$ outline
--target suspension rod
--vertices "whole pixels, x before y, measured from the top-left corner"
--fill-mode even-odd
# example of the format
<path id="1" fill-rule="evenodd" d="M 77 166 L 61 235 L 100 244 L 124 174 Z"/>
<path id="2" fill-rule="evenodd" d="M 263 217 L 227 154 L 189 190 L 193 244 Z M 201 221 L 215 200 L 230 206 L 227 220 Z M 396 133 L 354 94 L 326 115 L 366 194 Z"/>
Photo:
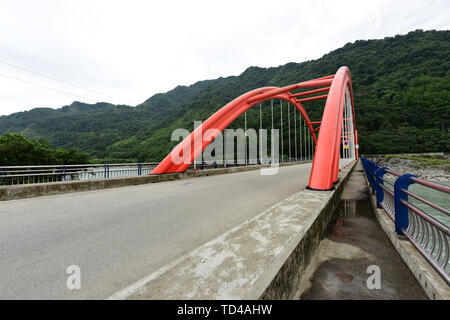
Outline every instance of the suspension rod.
<path id="1" fill-rule="evenodd" d="M 283 144 L 284 140 L 283 137 L 283 125 L 282 108 L 282 100 L 280 100 L 280 111 L 281 115 L 280 119 L 281 133 L 281 160 L 283 163 L 284 148 Z"/>
<path id="2" fill-rule="evenodd" d="M 295 160 L 298 161 L 297 152 L 297 139 L 296 122 L 296 108 L 293 108 L 294 118 L 294 138 L 295 154 Z"/>
<path id="3" fill-rule="evenodd" d="M 289 158 L 288 160 L 290 163 L 291 159 L 291 143 L 290 126 L 290 111 L 289 109 L 290 105 L 288 102 L 287 106 L 288 122 L 288 144 Z"/>
<path id="4" fill-rule="evenodd" d="M 260 103 L 260 109 L 259 107 L 260 115 L 260 125 L 259 136 L 260 136 L 258 140 L 259 142 L 260 158 L 260 162 L 262 165 L 262 150 L 261 139 L 262 133 L 261 135 L 262 127 L 262 103 Z"/>
<path id="5" fill-rule="evenodd" d="M 244 114 L 244 134 L 245 140 L 244 147 L 245 145 L 244 162 L 247 167 L 247 120 L 246 111 Z"/>
<path id="6" fill-rule="evenodd" d="M 299 135 L 300 147 L 299 145 L 300 153 L 300 160 L 304 159 L 302 157 L 302 137 L 301 132 L 302 132 L 301 128 L 302 118 L 300 115 L 299 120 Z"/>

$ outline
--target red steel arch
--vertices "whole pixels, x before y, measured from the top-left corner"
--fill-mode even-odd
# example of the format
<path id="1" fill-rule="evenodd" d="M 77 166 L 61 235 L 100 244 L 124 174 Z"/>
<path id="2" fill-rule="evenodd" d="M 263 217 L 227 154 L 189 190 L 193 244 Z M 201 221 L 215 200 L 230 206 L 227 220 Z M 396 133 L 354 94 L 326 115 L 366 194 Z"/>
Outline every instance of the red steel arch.
<path id="1" fill-rule="evenodd" d="M 222 131 L 238 117 L 252 107 L 264 101 L 272 99 L 280 99 L 288 102 L 295 106 L 305 120 L 314 143 L 316 147 L 309 185 L 310 189 L 329 190 L 337 179 L 339 156 L 343 105 L 347 86 L 351 89 L 350 73 L 347 67 L 341 67 L 336 74 L 295 84 L 281 88 L 273 87 L 266 87 L 255 89 L 240 96 L 223 107 L 205 121 L 173 149 L 151 173 L 158 174 L 181 172 L 186 171 L 190 165 L 216 137 L 218 133 Z M 321 122 L 311 122 L 301 103 L 307 101 L 327 98 L 323 117 Z M 322 87 L 318 89 L 293 94 L 289 91 L 304 88 L 314 88 Z M 217 133 L 209 136 L 207 142 L 202 136 L 210 129 L 216 129 Z M 298 99 L 297 98 L 329 90 L 329 94 Z M 178 164 L 173 162 L 173 156 L 185 157 L 183 163 Z M 315 134 L 319 128 L 314 129 L 313 124 L 320 124 L 320 134 L 318 139 Z M 194 143 L 195 137 L 201 136 L 201 143 Z M 191 150 L 190 155 L 183 155 L 183 150 Z M 353 97 L 351 97 L 353 111 Z"/>
<path id="2" fill-rule="evenodd" d="M 330 190 L 338 179 L 341 137 L 343 118 L 343 113 L 347 89 L 349 90 L 354 128 L 355 144 L 357 143 L 357 132 L 355 124 L 355 113 L 352 88 L 351 79 L 349 68 L 344 66 L 340 68 L 336 73 L 330 88 L 322 117 L 320 133 L 320 138 L 316 147 L 310 179 L 308 187 L 315 190 Z M 358 150 L 355 149 L 356 158 L 358 158 Z"/>

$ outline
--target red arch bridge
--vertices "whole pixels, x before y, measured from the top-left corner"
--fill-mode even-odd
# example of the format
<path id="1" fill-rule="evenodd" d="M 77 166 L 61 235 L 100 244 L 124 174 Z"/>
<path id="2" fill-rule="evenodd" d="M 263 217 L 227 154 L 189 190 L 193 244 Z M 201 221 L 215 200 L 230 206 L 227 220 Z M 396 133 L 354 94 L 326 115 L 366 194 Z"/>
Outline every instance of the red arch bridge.
<path id="1" fill-rule="evenodd" d="M 308 187 L 314 190 L 330 190 L 337 181 L 339 169 L 358 158 L 358 149 L 357 132 L 355 124 L 355 111 L 350 72 L 348 68 L 343 66 L 334 74 L 282 87 L 262 87 L 246 93 L 228 103 L 196 128 L 176 146 L 152 172 L 152 174 L 159 174 L 181 172 L 186 171 L 193 162 L 200 157 L 209 144 L 235 120 L 242 114 L 246 115 L 247 110 L 255 106 L 260 105 L 268 100 L 272 100 L 272 129 L 273 127 L 273 99 L 280 99 L 281 122 L 282 120 L 283 101 L 287 103 L 288 121 L 290 121 L 289 105 L 294 106 L 294 136 L 296 141 L 296 130 L 295 109 L 299 114 L 299 141 L 302 141 L 300 137 L 302 120 L 309 139 L 303 142 L 305 148 L 310 140 L 314 156 Z M 302 103 L 315 100 L 326 100 L 322 118 L 320 121 L 311 121 Z M 272 150 L 272 164 L 274 164 L 276 151 Z M 289 141 L 289 158 L 291 155 L 291 145 Z M 297 155 L 297 145 L 295 141 L 295 152 Z M 260 120 L 260 130 L 262 126 L 262 120 Z M 284 149 L 280 155 L 284 156 Z M 299 151 L 303 149 L 300 144 Z M 291 135 L 289 131 L 289 139 L 291 139 Z M 283 148 L 283 140 L 280 147 Z"/>
<path id="2" fill-rule="evenodd" d="M 21 186 L 1 186 L 0 200 L 16 199 L 1 203 L 0 241 L 4 248 L 0 262 L 0 299 L 78 299 L 95 298 L 126 299 L 276 299 L 294 296 L 309 258 L 313 256 L 345 184 L 333 184 L 339 180 L 353 179 L 349 187 L 367 186 L 363 175 L 351 175 L 350 165 L 358 158 L 357 133 L 350 70 L 342 66 L 335 74 L 283 87 L 264 87 L 247 92 L 224 106 L 191 132 L 184 129 L 183 140 L 149 173 L 154 164 L 122 165 L 107 165 L 79 165 L 57 168 L 52 167 L 0 168 L 0 178 L 23 182 Z M 387 214 L 387 220 L 379 210 L 373 230 L 367 233 L 355 228 L 358 235 L 352 242 L 382 241 L 372 235 L 382 235 L 381 225 L 385 224 L 387 237 L 389 228 L 406 236 L 420 254 L 396 240 L 392 242 L 413 272 L 408 272 L 391 245 L 384 250 L 377 244 L 370 253 L 377 257 L 375 264 L 396 264 L 387 277 L 396 288 L 401 281 L 409 293 L 414 284 L 413 274 L 432 297 L 448 297 L 449 228 L 408 201 L 408 195 L 442 214 L 440 218 L 449 216 L 449 210 L 408 191 L 409 184 L 415 183 L 449 194 L 449 188 L 388 170 L 363 158 L 356 165 L 365 170 L 377 203 Z M 255 159 L 254 146 L 247 145 L 247 116 L 256 123 L 249 109 L 259 105 L 260 148 L 259 161 L 276 167 L 280 161 L 276 156 L 278 150 L 282 159 L 311 160 L 312 164 L 287 165 L 276 174 L 264 177 L 256 170 L 206 170 L 201 172 L 181 174 L 164 174 L 185 171 L 210 152 L 220 139 L 222 133 L 244 121 L 245 161 Z M 262 107 L 271 106 L 271 158 L 261 156 Z M 68 267 L 78 267 L 82 274 L 82 290 L 67 290 Z M 320 111 L 307 113 L 303 105 L 311 101 L 325 101 L 321 119 L 311 119 L 313 115 L 319 117 Z M 274 103 L 279 104 L 280 108 L 279 137 L 275 139 Z M 60 177 L 60 183 L 33 183 L 33 177 Z M 400 291 L 382 290 L 388 299 L 401 299 Z M 88 175 L 92 181 L 69 181 L 82 174 Z M 303 189 L 308 186 L 311 190 L 328 190 L 336 188 L 337 192 L 316 192 Z M 243 156 L 232 147 L 233 160 Z M 238 171 L 213 178 L 204 176 Z M 292 117 L 294 134 L 290 131 Z M 366 275 L 366 265 L 360 270 Z M 405 274 L 411 275 L 406 283 Z"/>

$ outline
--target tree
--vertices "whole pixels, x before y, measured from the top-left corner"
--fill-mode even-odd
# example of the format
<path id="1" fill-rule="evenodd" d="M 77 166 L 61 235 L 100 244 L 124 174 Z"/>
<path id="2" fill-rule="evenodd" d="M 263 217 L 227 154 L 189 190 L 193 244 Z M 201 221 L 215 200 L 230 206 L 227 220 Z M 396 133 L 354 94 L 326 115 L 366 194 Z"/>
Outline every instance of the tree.
<path id="1" fill-rule="evenodd" d="M 68 150 L 58 149 L 53 149 L 46 140 L 40 139 L 37 141 L 26 138 L 23 134 L 8 133 L 3 136 L 0 136 L 0 166 L 34 165 L 60 165 L 88 163 L 89 159 L 88 155 L 83 153 L 79 153 L 76 149 L 72 148 Z"/>

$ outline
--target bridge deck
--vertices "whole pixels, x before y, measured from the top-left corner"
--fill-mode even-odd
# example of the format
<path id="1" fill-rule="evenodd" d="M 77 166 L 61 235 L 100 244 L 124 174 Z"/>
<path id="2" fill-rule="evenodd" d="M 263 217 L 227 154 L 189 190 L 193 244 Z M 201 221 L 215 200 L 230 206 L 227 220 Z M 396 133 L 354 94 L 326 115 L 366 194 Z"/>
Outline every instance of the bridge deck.
<path id="1" fill-rule="evenodd" d="M 105 298 L 243 222 L 298 191 L 304 189 L 308 181 L 311 163 L 281 168 L 278 174 L 273 176 L 261 176 L 259 170 L 213 177 L 206 177 L 154 184 L 11 201 L 0 204 L 0 285 L 0 299 L 29 298 L 54 299 Z M 78 265 L 81 269 L 81 290 L 67 290 L 66 285 L 66 268 L 70 265 Z"/>

